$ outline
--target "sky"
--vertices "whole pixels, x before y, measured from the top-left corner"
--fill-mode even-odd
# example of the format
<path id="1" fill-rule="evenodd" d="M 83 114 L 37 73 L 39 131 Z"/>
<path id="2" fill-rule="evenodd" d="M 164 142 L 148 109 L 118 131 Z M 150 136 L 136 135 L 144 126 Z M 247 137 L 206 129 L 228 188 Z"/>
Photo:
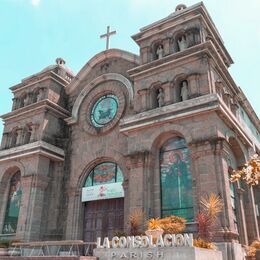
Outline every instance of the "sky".
<path id="1" fill-rule="evenodd" d="M 178 4 L 183 3 L 189 6 L 198 2 L 197 0 L 186 0 L 182 2 L 174 0 L 38 0 L 0 0 L 0 69 L 1 73 L 0 80 L 0 115 L 11 111 L 12 103 L 12 94 L 9 88 L 18 83 L 24 78 L 38 72 L 50 64 L 54 64 L 57 57 L 65 58 L 66 64 L 76 73 L 96 54 L 105 49 L 105 40 L 98 37 L 105 32 L 108 24 L 112 30 L 116 30 L 117 34 L 111 38 L 110 47 L 122 49 L 137 54 L 139 53 L 137 44 L 131 39 L 131 35 L 137 33 L 140 28 L 165 17 L 172 13 Z M 260 68 L 259 63 L 260 57 L 260 0 L 205 0 L 204 3 L 221 35 L 226 47 L 235 63 L 229 70 L 235 81 L 242 88 L 259 118 L 260 112 Z M 0 135 L 2 137 L 3 125 L 0 121 Z"/>

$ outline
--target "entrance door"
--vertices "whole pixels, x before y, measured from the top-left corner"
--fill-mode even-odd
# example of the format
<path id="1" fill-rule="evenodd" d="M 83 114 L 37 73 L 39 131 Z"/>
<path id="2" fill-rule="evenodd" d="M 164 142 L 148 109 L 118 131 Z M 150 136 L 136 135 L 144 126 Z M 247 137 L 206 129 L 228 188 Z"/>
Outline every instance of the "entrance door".
<path id="1" fill-rule="evenodd" d="M 116 199 L 111 199 L 94 201 L 86 202 L 85 205 L 84 228 L 84 240 L 88 242 L 96 242 L 97 237 L 108 237 L 111 239 L 113 236 L 113 231 L 123 231 L 124 227 L 124 198 L 118 198 Z"/>

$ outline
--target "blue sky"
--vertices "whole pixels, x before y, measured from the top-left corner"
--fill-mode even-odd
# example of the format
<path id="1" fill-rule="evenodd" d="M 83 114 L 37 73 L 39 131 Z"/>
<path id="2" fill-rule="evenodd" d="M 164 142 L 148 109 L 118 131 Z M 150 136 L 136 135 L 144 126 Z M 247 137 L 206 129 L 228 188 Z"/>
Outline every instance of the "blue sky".
<path id="1" fill-rule="evenodd" d="M 138 32 L 140 28 L 164 17 L 173 12 L 177 4 L 182 3 L 174 0 L 51 0 L 0 0 L 0 69 L 1 73 L 0 80 L 0 115 L 11 111 L 12 101 L 12 94 L 8 88 L 18 83 L 24 78 L 41 70 L 50 64 L 54 64 L 57 57 L 63 57 L 66 61 L 68 66 L 76 73 L 92 56 L 105 49 L 105 40 L 98 39 L 100 35 L 105 33 L 107 24 L 111 26 L 112 30 L 117 30 L 117 35 L 111 38 L 111 47 L 123 49 L 138 54 L 138 48 L 130 36 Z M 260 76 L 260 68 L 259 63 L 260 57 L 260 0 L 205 0 L 204 2 L 224 41 L 227 49 L 236 63 L 231 66 L 230 71 L 236 83 L 242 88 L 258 115 L 260 114 Z M 182 2 L 188 6 L 198 2 L 196 0 L 187 0 Z M 0 122 L 0 135 L 2 135 L 3 126 Z"/>

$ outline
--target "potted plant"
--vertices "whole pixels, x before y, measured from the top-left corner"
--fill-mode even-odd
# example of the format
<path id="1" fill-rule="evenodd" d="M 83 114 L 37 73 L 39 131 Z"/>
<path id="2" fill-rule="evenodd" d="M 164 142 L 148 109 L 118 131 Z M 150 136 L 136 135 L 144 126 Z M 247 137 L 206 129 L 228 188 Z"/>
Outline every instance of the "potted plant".
<path id="1" fill-rule="evenodd" d="M 128 221 L 130 227 L 129 234 L 133 236 L 141 235 L 142 233 L 141 231 L 142 223 L 144 215 L 143 210 L 139 209 L 135 209 L 129 216 Z"/>
<path id="2" fill-rule="evenodd" d="M 176 216 L 170 216 L 168 217 L 167 217 L 160 219 L 160 225 L 163 230 L 165 234 L 178 234 L 183 232 L 186 227 L 186 219 Z"/>
<path id="3" fill-rule="evenodd" d="M 216 250 L 217 248 L 214 243 L 210 242 L 207 242 L 206 240 L 199 238 L 198 239 L 194 239 L 193 242 L 193 246 L 201 248 Z"/>
<path id="4" fill-rule="evenodd" d="M 257 258 L 260 251 L 260 242 L 259 240 L 255 240 L 255 242 L 254 240 L 250 246 L 248 246 L 247 250 L 247 254 L 246 259 L 250 260 L 253 259 L 251 260 L 255 259 L 259 259 Z"/>
<path id="5" fill-rule="evenodd" d="M 10 255 L 8 253 L 8 249 L 10 245 L 10 241 L 6 240 L 0 240 L 0 256 L 6 256 Z"/>
<path id="6" fill-rule="evenodd" d="M 153 218 L 151 219 L 147 222 L 148 230 L 145 231 L 145 234 L 148 236 L 152 236 L 154 241 L 155 239 L 156 241 L 157 237 L 158 237 L 164 233 L 164 231 L 161 226 L 160 219 L 158 218 Z"/>

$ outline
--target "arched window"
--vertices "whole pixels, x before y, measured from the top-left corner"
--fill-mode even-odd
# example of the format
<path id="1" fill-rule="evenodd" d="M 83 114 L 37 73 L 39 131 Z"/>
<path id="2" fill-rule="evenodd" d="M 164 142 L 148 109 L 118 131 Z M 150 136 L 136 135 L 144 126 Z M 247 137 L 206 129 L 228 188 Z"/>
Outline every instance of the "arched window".
<path id="1" fill-rule="evenodd" d="M 123 181 L 123 175 L 121 170 L 117 164 L 112 162 L 104 162 L 94 167 L 88 176 L 82 189 L 82 202 L 92 201 L 97 200 L 111 199 L 118 198 L 124 198 L 124 190 L 122 185 Z"/>
<path id="2" fill-rule="evenodd" d="M 192 176 L 190 170 L 190 161 L 189 152 L 185 139 L 178 137 L 169 140 L 165 143 L 161 149 L 160 154 L 160 169 L 161 191 L 161 213 L 162 217 L 173 215 L 183 217 L 188 221 L 192 221 L 194 217 L 193 205 L 192 186 Z"/>
<path id="3" fill-rule="evenodd" d="M 17 173 L 13 175 L 10 181 L 10 187 L 9 191 L 7 204 L 5 218 L 2 233 L 5 234 L 12 234 L 16 232 L 18 219 L 20 208 L 22 194 L 21 185 L 21 175 L 19 170 Z"/>
<path id="4" fill-rule="evenodd" d="M 108 184 L 118 182 L 123 182 L 123 175 L 121 170 L 116 163 L 109 162 L 105 162 L 105 163 L 98 164 L 90 173 L 86 179 L 84 187 L 88 187 L 92 186 Z"/>

